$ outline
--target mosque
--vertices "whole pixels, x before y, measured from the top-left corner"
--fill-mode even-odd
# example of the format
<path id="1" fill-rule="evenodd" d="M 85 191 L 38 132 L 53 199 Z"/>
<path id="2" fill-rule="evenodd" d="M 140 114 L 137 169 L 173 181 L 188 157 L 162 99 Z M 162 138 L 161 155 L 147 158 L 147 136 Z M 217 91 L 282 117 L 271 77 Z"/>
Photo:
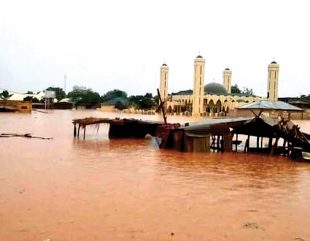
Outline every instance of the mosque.
<path id="1" fill-rule="evenodd" d="M 173 114 L 183 114 L 195 116 L 212 116 L 225 115 L 230 111 L 244 104 L 258 101 L 264 99 L 274 101 L 278 100 L 278 90 L 279 64 L 273 60 L 268 66 L 268 74 L 267 97 L 252 96 L 248 96 L 240 94 L 231 93 L 231 89 L 232 71 L 227 67 L 223 72 L 223 84 L 213 82 L 205 85 L 204 81 L 205 67 L 205 59 L 199 54 L 194 61 L 194 82 L 192 90 L 182 91 L 175 94 L 168 95 L 168 85 L 169 67 L 165 63 L 160 68 L 160 94 L 163 101 L 165 101 L 165 107 L 168 113 Z"/>

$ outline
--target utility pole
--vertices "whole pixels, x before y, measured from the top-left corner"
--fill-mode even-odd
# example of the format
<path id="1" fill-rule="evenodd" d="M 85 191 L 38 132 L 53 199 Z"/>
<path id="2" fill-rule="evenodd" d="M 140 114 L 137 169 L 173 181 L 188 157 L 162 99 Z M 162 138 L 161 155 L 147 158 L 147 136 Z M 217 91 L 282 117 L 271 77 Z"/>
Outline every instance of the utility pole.
<path id="1" fill-rule="evenodd" d="M 64 78 L 64 91 L 66 94 L 66 81 L 67 77 L 65 73 Z"/>

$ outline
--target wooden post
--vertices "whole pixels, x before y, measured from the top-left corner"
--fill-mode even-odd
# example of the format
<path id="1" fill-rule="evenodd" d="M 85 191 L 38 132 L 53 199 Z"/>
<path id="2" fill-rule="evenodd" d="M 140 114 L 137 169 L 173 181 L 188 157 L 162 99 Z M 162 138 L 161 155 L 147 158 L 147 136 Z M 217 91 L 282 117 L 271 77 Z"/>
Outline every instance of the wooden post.
<path id="1" fill-rule="evenodd" d="M 286 148 L 287 141 L 286 137 L 283 142 L 283 149 L 284 155 L 287 155 L 288 153 L 287 149 L 289 148 Z"/>
<path id="2" fill-rule="evenodd" d="M 236 141 L 235 150 L 237 153 L 238 140 L 238 134 L 236 134 Z"/>
<path id="3" fill-rule="evenodd" d="M 215 151 L 216 147 L 216 140 L 215 136 L 212 136 L 212 145 L 211 145 L 213 152 Z"/>
<path id="4" fill-rule="evenodd" d="M 77 133 L 76 132 L 76 123 L 74 123 L 74 138 L 75 138 Z"/>
<path id="5" fill-rule="evenodd" d="M 159 108 L 163 109 L 162 110 L 162 112 L 164 120 L 164 124 L 167 124 L 167 119 L 165 111 L 165 107 L 164 104 L 166 104 L 162 101 L 159 89 L 157 89 L 158 96 L 159 98 L 160 104 Z"/>
<path id="6" fill-rule="evenodd" d="M 271 154 L 276 154 L 276 152 L 277 150 L 279 137 L 276 137 L 276 139 L 274 145 L 273 145 L 271 150 Z"/>
<path id="7" fill-rule="evenodd" d="M 77 136 L 79 139 L 80 129 L 80 123 L 78 126 L 78 131 Z"/>
<path id="8" fill-rule="evenodd" d="M 227 152 L 233 151 L 232 150 L 232 137 L 231 133 L 228 134 L 223 136 L 223 141 L 222 139 L 223 144 L 222 147 L 222 151 Z"/>
<path id="9" fill-rule="evenodd" d="M 271 137 L 269 137 L 269 140 L 268 147 L 271 151 L 272 145 L 273 138 Z"/>
<path id="10" fill-rule="evenodd" d="M 85 140 L 85 135 L 86 129 L 86 125 L 84 125 L 84 129 L 83 140 Z"/>
<path id="11" fill-rule="evenodd" d="M 257 136 L 257 149 L 259 149 L 259 136 Z"/>

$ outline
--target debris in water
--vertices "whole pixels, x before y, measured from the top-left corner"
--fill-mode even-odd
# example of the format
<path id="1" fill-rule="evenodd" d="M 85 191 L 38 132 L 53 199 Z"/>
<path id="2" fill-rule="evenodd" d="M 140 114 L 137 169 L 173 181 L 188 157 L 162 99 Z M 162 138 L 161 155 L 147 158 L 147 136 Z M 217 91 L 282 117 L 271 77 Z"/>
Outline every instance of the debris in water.
<path id="1" fill-rule="evenodd" d="M 242 226 L 245 228 L 257 229 L 260 227 L 255 223 L 247 223 Z"/>
<path id="2" fill-rule="evenodd" d="M 22 134 L 12 133 L 0 133 L 0 137 L 19 137 L 32 138 L 41 139 L 45 139 L 49 140 L 54 138 L 47 137 L 33 136 L 32 137 L 31 133 Z"/>

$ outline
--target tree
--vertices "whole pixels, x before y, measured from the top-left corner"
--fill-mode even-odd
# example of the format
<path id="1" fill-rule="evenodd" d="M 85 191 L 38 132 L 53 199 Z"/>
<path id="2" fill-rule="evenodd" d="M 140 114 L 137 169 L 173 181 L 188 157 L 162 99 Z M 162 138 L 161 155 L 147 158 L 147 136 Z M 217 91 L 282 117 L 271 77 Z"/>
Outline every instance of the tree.
<path id="1" fill-rule="evenodd" d="M 56 99 L 59 101 L 65 98 L 66 97 L 66 93 L 65 92 L 62 88 L 58 87 L 49 87 L 45 90 L 54 91 L 55 91 Z"/>
<path id="2" fill-rule="evenodd" d="M 5 99 L 9 97 L 9 92 L 6 90 L 4 90 L 0 95 L 1 96 Z"/>
<path id="3" fill-rule="evenodd" d="M 154 99 L 151 93 L 147 93 L 143 96 L 144 95 L 130 96 L 129 99 L 129 105 L 137 109 L 151 109 L 155 104 Z"/>
<path id="4" fill-rule="evenodd" d="M 238 94 L 242 93 L 241 92 L 241 91 L 236 83 L 235 85 L 231 86 L 231 93 Z"/>
<path id="5" fill-rule="evenodd" d="M 28 96 L 23 99 L 25 101 L 30 101 L 34 103 L 39 103 L 40 102 L 36 97 Z"/>
<path id="6" fill-rule="evenodd" d="M 157 106 L 159 103 L 159 96 L 157 95 L 156 94 L 153 98 L 154 101 Z M 163 100 L 161 96 L 162 102 Z"/>
<path id="7" fill-rule="evenodd" d="M 72 91 L 67 94 L 68 98 L 69 98 L 74 102 L 75 106 L 84 106 L 87 108 L 91 108 L 97 106 L 101 101 L 100 95 L 96 92 L 95 92 L 88 88 L 80 86 L 74 86 Z"/>
<path id="8" fill-rule="evenodd" d="M 147 93 L 143 96 L 141 104 L 141 109 L 151 109 L 155 104 L 154 99 L 153 101 L 153 97 L 151 93 Z"/>
<path id="9" fill-rule="evenodd" d="M 105 94 L 102 96 L 101 97 L 102 102 L 106 102 L 116 98 L 119 97 L 127 99 L 127 93 L 121 90 L 115 89 L 111 91 L 109 91 Z"/>
<path id="10" fill-rule="evenodd" d="M 249 89 L 245 87 L 244 86 L 242 93 L 246 95 L 246 96 L 250 96 L 254 95 L 253 89 Z"/>
<path id="11" fill-rule="evenodd" d="M 310 93 L 309 95 L 305 96 L 307 95 L 301 95 L 300 98 L 301 100 L 307 103 L 310 103 Z"/>
<path id="12" fill-rule="evenodd" d="M 116 109 L 121 110 L 128 108 L 126 107 L 128 106 L 121 101 L 117 101 L 114 106 Z"/>
<path id="13" fill-rule="evenodd" d="M 254 95 L 253 89 L 250 89 L 246 87 L 243 87 L 243 91 L 241 91 L 241 90 L 236 83 L 235 85 L 231 86 L 231 93 L 234 94 L 239 94 L 249 96 Z"/>

